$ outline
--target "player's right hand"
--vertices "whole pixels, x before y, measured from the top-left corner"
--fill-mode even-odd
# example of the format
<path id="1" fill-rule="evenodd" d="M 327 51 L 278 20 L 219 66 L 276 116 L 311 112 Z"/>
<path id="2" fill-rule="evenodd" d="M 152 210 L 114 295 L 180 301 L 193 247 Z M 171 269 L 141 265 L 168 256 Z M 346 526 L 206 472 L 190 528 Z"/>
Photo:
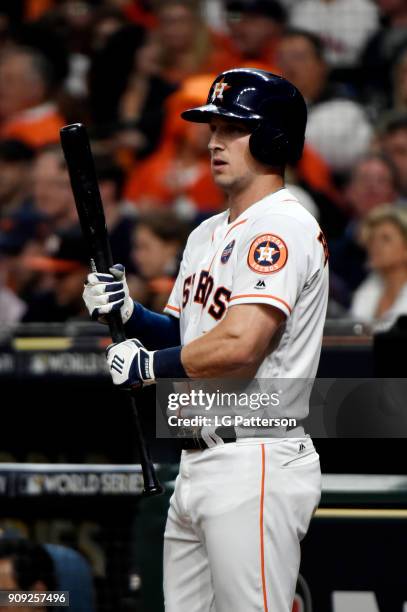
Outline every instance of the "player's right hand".
<path id="1" fill-rule="evenodd" d="M 89 274 L 85 283 L 83 294 L 83 298 L 90 315 L 93 320 L 97 320 L 103 323 L 107 323 L 106 317 L 109 313 L 120 310 L 122 320 L 125 324 L 130 318 L 134 308 L 134 303 L 130 296 L 125 274 L 125 269 L 123 265 L 116 263 L 113 267 L 109 268 L 110 274 L 95 272 Z"/>

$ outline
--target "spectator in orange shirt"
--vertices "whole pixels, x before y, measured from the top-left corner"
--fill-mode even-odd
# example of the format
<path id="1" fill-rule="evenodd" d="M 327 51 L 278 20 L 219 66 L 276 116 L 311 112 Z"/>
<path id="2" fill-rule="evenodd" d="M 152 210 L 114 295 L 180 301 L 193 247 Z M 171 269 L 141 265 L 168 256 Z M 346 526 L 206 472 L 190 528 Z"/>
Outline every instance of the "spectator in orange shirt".
<path id="1" fill-rule="evenodd" d="M 0 137 L 18 139 L 34 148 L 39 148 L 45 145 L 59 141 L 59 129 L 66 123 L 52 100 L 53 72 L 51 66 L 43 55 L 32 49 L 23 47 L 13 47 L 3 51 L 0 57 Z"/>
<path id="2" fill-rule="evenodd" d="M 211 31 L 207 26 L 201 15 L 199 3 L 192 0 L 160 0 L 157 10 L 158 25 L 156 31 L 157 40 L 161 47 L 161 62 L 162 76 L 169 81 L 178 83 L 188 76 L 199 73 L 217 73 L 238 65 L 239 59 L 236 53 L 225 47 L 223 37 Z"/>
<path id="3" fill-rule="evenodd" d="M 24 18 L 27 20 L 35 20 L 39 18 L 47 11 L 53 8 L 55 3 L 54 0 L 25 0 L 23 4 L 24 4 Z"/>
<path id="4" fill-rule="evenodd" d="M 41 288 L 43 278 L 38 278 L 38 269 L 28 265 L 27 257 L 46 255 L 50 246 L 55 242 L 54 235 L 76 231 L 78 227 L 78 219 L 67 170 L 61 147 L 50 145 L 38 154 L 33 164 L 31 175 L 33 205 L 26 215 L 30 214 L 32 231 L 28 232 L 26 228 L 27 222 L 22 219 L 6 242 L 5 247 L 16 255 L 15 261 L 9 262 L 10 274 L 9 284 L 15 292 L 26 300 L 30 298 L 31 292 Z M 0 250 L 2 244 L 0 239 Z"/>
<path id="5" fill-rule="evenodd" d="M 211 174 L 207 147 L 209 139 L 208 127 L 204 124 L 190 124 L 181 120 L 180 113 L 188 108 L 205 102 L 208 89 L 211 83 L 212 76 L 200 75 L 185 80 L 181 89 L 169 96 L 167 103 L 168 112 L 163 141 L 157 152 L 131 172 L 126 191 L 126 197 L 135 203 L 142 211 L 171 206 L 180 214 L 189 218 L 199 215 L 208 215 L 220 210 L 224 201 L 223 195 L 213 182 Z"/>

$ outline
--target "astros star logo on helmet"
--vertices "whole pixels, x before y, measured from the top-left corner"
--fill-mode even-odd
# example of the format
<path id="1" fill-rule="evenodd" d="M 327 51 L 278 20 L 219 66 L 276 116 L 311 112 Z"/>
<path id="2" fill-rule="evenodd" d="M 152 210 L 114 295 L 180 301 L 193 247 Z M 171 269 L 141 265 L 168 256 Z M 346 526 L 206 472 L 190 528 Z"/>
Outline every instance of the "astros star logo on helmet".
<path id="1" fill-rule="evenodd" d="M 215 99 L 219 99 L 222 100 L 224 91 L 229 89 L 232 87 L 227 83 L 225 81 L 223 77 L 220 81 L 215 84 L 212 95 L 211 102 L 214 102 Z"/>

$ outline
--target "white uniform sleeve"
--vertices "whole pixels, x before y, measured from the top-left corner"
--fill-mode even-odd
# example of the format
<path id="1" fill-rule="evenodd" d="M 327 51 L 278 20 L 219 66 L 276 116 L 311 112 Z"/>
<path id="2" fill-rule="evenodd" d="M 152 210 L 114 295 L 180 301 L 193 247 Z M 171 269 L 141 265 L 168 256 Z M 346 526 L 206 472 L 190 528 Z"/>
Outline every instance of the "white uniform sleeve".
<path id="1" fill-rule="evenodd" d="M 164 308 L 163 312 L 179 319 L 180 318 L 182 299 L 182 280 L 181 267 L 170 296 L 168 302 Z"/>
<path id="2" fill-rule="evenodd" d="M 167 303 L 163 311 L 166 314 L 179 318 L 181 313 L 183 298 L 183 280 L 185 276 L 185 270 L 187 265 L 189 250 L 191 242 L 191 238 L 194 233 L 193 231 L 188 239 L 187 243 L 185 247 L 177 278 Z"/>
<path id="3" fill-rule="evenodd" d="M 283 215 L 270 215 L 257 220 L 243 233 L 239 247 L 230 302 L 230 306 L 238 304 L 256 303 L 274 306 L 280 310 L 288 317 L 291 313 L 294 306 L 307 278 L 311 254 L 311 237 L 304 235 L 304 228 L 293 218 Z M 316 235 L 314 239 L 317 245 Z"/>

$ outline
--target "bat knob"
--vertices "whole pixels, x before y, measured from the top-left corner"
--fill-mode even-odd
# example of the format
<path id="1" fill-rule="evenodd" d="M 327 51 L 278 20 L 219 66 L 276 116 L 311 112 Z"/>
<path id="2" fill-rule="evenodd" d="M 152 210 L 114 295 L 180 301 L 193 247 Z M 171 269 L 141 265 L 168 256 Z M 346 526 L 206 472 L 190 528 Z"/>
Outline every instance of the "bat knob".
<path id="1" fill-rule="evenodd" d="M 165 491 L 164 487 L 157 481 L 157 483 L 153 485 L 144 488 L 143 493 L 143 497 L 148 497 L 162 495 Z"/>
<path id="2" fill-rule="evenodd" d="M 81 123 L 72 123 L 74 124 L 69 124 L 65 126 L 60 129 L 60 134 L 73 133 L 77 133 L 78 131 L 82 131 L 85 129 L 83 124 Z"/>

